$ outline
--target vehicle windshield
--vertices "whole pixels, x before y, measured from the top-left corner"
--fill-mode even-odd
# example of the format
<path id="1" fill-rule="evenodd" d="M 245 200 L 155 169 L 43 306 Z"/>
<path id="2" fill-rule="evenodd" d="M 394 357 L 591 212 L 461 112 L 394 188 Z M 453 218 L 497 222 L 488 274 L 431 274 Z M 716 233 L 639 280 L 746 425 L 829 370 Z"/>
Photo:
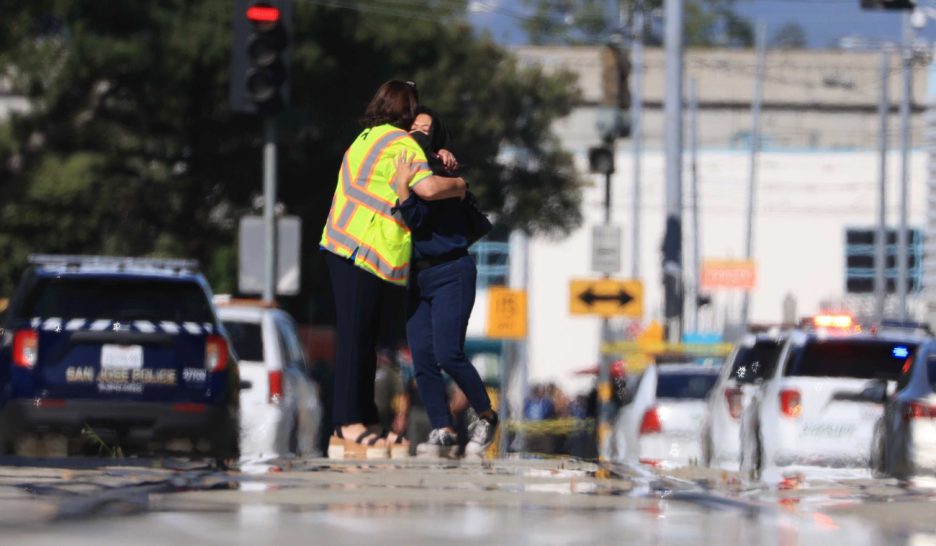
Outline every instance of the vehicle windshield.
<path id="1" fill-rule="evenodd" d="M 758 379 L 764 378 L 772 374 L 776 366 L 777 358 L 782 347 L 781 343 L 776 340 L 760 340 L 750 347 L 744 346 L 740 347 L 733 363 L 730 377 L 742 384 L 749 384 Z"/>
<path id="2" fill-rule="evenodd" d="M 881 379 L 894 380 L 898 378 L 905 363 L 915 351 L 916 343 L 903 343 L 879 340 L 843 340 L 819 340 L 811 342 L 791 354 L 790 363 L 786 371 L 787 376 L 835 377 L 865 379 Z"/>
<path id="3" fill-rule="evenodd" d="M 695 399 L 705 399 L 717 379 L 717 375 L 712 373 L 688 373 L 662 373 L 658 374 L 656 396 L 658 398 Z"/>
<path id="4" fill-rule="evenodd" d="M 224 326 L 229 335 L 230 340 L 240 361 L 244 361 L 263 362 L 263 345 L 261 329 L 260 325 L 255 323 L 232 321 L 223 321 Z"/>
<path id="5" fill-rule="evenodd" d="M 24 317 L 59 318 L 82 318 L 88 320 L 106 319 L 115 320 L 137 320 L 209 323 L 214 323 L 214 314 L 207 296 L 197 283 L 146 279 L 48 278 L 39 280 L 23 307 Z"/>

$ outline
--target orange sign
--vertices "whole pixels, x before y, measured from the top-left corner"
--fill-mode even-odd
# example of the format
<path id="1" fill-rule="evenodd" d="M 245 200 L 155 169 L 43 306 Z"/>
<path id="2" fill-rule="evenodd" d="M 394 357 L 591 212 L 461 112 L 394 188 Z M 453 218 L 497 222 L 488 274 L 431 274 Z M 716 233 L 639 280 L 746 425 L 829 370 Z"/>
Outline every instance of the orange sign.
<path id="1" fill-rule="evenodd" d="M 752 290 L 756 285 L 756 262 L 747 260 L 704 260 L 702 264 L 700 284 L 702 289 L 733 289 Z"/>
<path id="2" fill-rule="evenodd" d="M 522 290 L 515 290 L 503 287 L 489 287 L 488 292 L 488 309 L 486 333 L 488 337 L 496 338 L 517 339 L 526 337 L 527 317 L 527 309 L 526 292 Z"/>

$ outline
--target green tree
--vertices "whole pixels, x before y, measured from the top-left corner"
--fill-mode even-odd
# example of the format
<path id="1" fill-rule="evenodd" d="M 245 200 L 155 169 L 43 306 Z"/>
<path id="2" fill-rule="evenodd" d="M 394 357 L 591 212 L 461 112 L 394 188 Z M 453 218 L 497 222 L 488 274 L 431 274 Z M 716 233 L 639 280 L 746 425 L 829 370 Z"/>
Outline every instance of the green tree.
<path id="1" fill-rule="evenodd" d="M 232 1 L 224 0 L 170 0 L 142 3 L 119 0 L 0 0 L 7 21 L 0 29 L 0 64 L 15 91 L 28 95 L 33 109 L 0 126 L 0 256 L 0 293 L 8 293 L 31 251 L 198 257 L 217 291 L 236 290 L 236 229 L 238 216 L 250 212 L 261 189 L 260 123 L 253 117 L 232 113 L 227 105 Z M 387 78 L 416 79 L 423 101 L 439 111 L 456 136 L 455 153 L 468 166 L 465 175 L 478 195 L 505 228 L 518 227 L 534 233 L 562 234 L 580 223 L 580 186 L 570 155 L 562 151 L 548 130 L 553 120 L 568 113 L 578 99 L 571 74 L 546 75 L 539 69 L 518 67 L 510 55 L 487 38 L 477 38 L 465 21 L 465 3 L 431 0 L 356 3 L 351 10 L 294 2 L 291 79 L 292 109 L 280 118 L 279 197 L 289 212 L 303 217 L 304 296 L 294 303 L 303 319 L 325 318 L 330 298 L 317 244 L 331 200 L 342 154 L 359 130 L 357 122 L 374 90 Z"/>
<path id="2" fill-rule="evenodd" d="M 607 42 L 620 29 L 617 2 L 609 3 L 603 0 L 524 0 L 533 12 L 522 22 L 530 43 L 536 45 L 565 44 L 595 44 Z M 747 47 L 753 43 L 753 31 L 750 22 L 738 14 L 734 9 L 735 0 L 687 0 L 685 11 L 685 44 L 692 47 L 730 46 Z M 650 44 L 662 44 L 662 28 L 650 18 L 646 18 L 645 34 Z M 643 4 L 647 13 L 658 12 L 663 6 L 663 0 L 645 0 Z M 625 10 L 632 14 L 637 2 L 633 0 L 625 2 Z"/>
<path id="3" fill-rule="evenodd" d="M 806 47 L 808 42 L 806 33 L 804 29 L 799 23 L 793 22 L 788 22 L 777 29 L 770 42 L 772 47 L 783 49 L 801 49 Z"/>

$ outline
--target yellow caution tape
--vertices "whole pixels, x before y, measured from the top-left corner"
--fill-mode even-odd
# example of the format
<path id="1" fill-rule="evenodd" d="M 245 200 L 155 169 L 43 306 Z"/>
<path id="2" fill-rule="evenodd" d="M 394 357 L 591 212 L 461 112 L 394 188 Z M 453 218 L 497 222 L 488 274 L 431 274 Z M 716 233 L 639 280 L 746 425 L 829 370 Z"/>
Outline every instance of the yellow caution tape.
<path id="1" fill-rule="evenodd" d="M 729 343 L 712 344 L 670 343 L 659 341 L 620 341 L 602 345 L 602 354 L 645 354 L 656 355 L 677 353 L 689 356 L 699 356 L 722 357 L 726 356 L 731 352 L 733 345 Z"/>
<path id="2" fill-rule="evenodd" d="M 526 421 L 520 422 L 514 421 L 507 423 L 507 429 L 512 432 L 523 432 L 529 434 L 569 434 L 575 432 L 594 432 L 595 428 L 595 419 L 560 418 L 540 421 Z"/>

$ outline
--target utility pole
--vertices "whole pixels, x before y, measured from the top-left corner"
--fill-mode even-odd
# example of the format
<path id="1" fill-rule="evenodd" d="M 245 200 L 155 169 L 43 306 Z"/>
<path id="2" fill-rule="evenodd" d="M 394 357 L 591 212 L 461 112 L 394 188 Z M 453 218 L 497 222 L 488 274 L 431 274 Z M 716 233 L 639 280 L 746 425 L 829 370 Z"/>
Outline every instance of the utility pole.
<path id="1" fill-rule="evenodd" d="M 690 140 L 690 167 L 692 192 L 691 217 L 693 238 L 692 257 L 692 279 L 688 296 L 689 304 L 691 309 L 689 330 L 693 332 L 699 332 L 699 312 L 698 303 L 700 276 L 700 244 L 699 211 L 698 166 L 697 158 L 698 150 L 698 93 L 697 82 L 696 78 L 690 78 L 688 84 L 689 106 Z"/>
<path id="2" fill-rule="evenodd" d="M 530 239 L 528 234 L 521 230 L 513 230 L 509 238 L 509 284 L 512 289 L 521 290 L 528 294 L 527 301 L 528 311 L 526 315 L 527 324 L 525 330 L 527 334 L 524 338 L 505 342 L 509 347 L 509 358 L 502 358 L 500 402 L 504 412 L 501 417 L 505 423 L 512 421 L 517 423 L 518 427 L 513 443 L 517 451 L 523 452 L 526 447 L 524 425 L 524 412 L 525 402 L 529 392 L 528 367 L 530 324 L 532 315 L 529 311 L 532 299 L 530 295 Z M 511 378 L 519 383 L 519 389 L 521 393 L 519 407 L 510 409 L 508 402 L 509 384 Z M 507 443 L 508 436 L 506 428 L 502 426 L 500 454 L 505 455 L 509 447 Z"/>
<path id="3" fill-rule="evenodd" d="M 264 202 L 263 216 L 264 220 L 265 254 L 265 280 L 263 289 L 262 298 L 265 303 L 273 303 L 275 300 L 277 280 L 277 232 L 275 209 L 277 188 L 276 173 L 276 121 L 274 116 L 267 115 L 264 119 L 263 174 Z"/>
<path id="4" fill-rule="evenodd" d="M 885 274 L 886 248 L 887 241 L 886 218 L 886 192 L 887 170 L 889 95 L 890 51 L 885 46 L 881 53 L 880 79 L 881 83 L 880 99 L 878 111 L 879 115 L 879 178 L 877 208 L 878 225 L 875 240 L 875 265 L 874 288 L 875 299 L 874 318 L 876 322 L 880 323 L 884 316 L 885 300 L 887 288 Z"/>
<path id="5" fill-rule="evenodd" d="M 755 87 L 752 103 L 752 127 L 750 139 L 750 150 L 747 209 L 745 252 L 745 256 L 748 261 L 753 260 L 754 240 L 754 218 L 756 202 L 758 155 L 761 143 L 761 115 L 764 77 L 765 73 L 766 40 L 767 28 L 765 22 L 759 21 L 756 28 L 756 49 Z M 747 327 L 749 321 L 751 292 L 744 291 L 741 317 L 743 327 Z"/>
<path id="6" fill-rule="evenodd" d="M 640 279 L 640 239 L 642 135 L 643 83 L 644 57 L 643 31 L 644 27 L 644 9 L 643 0 L 635 0 L 632 22 L 633 27 L 631 55 L 631 102 L 630 111 L 631 117 L 632 163 L 633 170 L 632 181 L 632 207 L 631 214 L 632 218 L 631 235 L 631 279 Z"/>
<path id="7" fill-rule="evenodd" d="M 684 0 L 664 0 L 665 28 L 665 95 L 664 102 L 666 205 L 666 222 L 663 245 L 663 276 L 667 338 L 673 343 L 681 340 L 683 316 L 682 223 L 683 95 L 683 22 Z"/>
<path id="8" fill-rule="evenodd" d="M 910 111 L 912 100 L 912 68 L 915 33 L 911 20 L 911 12 L 906 12 L 903 17 L 902 77 L 903 89 L 900 110 L 901 179 L 900 196 L 899 229 L 897 237 L 897 273 L 896 286 L 899 316 L 902 321 L 906 321 L 908 317 L 907 295 L 908 295 L 908 210 L 910 167 L 910 150 L 911 142 Z"/>
<path id="9" fill-rule="evenodd" d="M 610 448 L 611 426 L 614 414 L 614 407 L 612 403 L 611 370 L 613 356 L 604 350 L 604 346 L 614 340 L 609 319 L 604 316 L 601 320 L 599 360 L 598 381 L 598 420 L 596 437 L 598 454 L 601 459 L 608 459 L 611 452 Z M 615 48 L 613 57 L 615 61 L 614 80 L 614 96 L 604 96 L 605 101 L 610 107 L 611 116 L 614 121 L 611 125 L 616 128 L 604 135 L 605 147 L 610 155 L 603 173 L 605 177 L 604 184 L 604 225 L 610 227 L 612 223 L 612 177 L 616 152 L 615 142 L 618 135 L 618 122 L 622 98 L 627 91 L 621 87 L 620 71 L 623 63 L 620 50 Z M 626 14 L 623 2 L 618 2 L 618 25 L 623 37 Z M 623 40 L 610 47 L 618 48 L 623 45 Z M 604 271 L 603 277 L 608 279 L 611 273 Z"/>

